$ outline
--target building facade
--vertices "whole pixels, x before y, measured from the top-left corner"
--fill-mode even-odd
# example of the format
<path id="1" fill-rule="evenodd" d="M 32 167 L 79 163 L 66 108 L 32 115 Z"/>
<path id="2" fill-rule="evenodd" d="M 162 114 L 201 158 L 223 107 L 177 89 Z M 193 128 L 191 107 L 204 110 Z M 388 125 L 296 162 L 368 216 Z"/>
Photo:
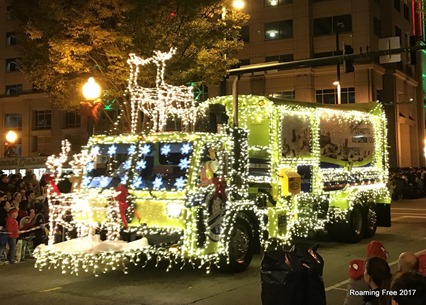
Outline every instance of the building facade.
<path id="1" fill-rule="evenodd" d="M 19 41 L 15 35 L 15 29 L 8 13 L 8 0 L 0 0 L 0 68 L 0 106 L 0 169 L 7 173 L 19 170 L 23 172 L 27 169 L 33 169 L 38 175 L 45 170 L 46 155 L 59 154 L 62 140 L 67 139 L 71 142 L 73 151 L 79 151 L 81 146 L 85 144 L 88 136 L 87 127 L 87 117 L 81 117 L 80 111 L 66 112 L 53 108 L 47 95 L 36 90 L 33 85 L 19 70 Z M 11 142 L 6 139 L 6 134 L 10 131 L 16 132 L 17 137 L 16 141 Z"/>
<path id="2" fill-rule="evenodd" d="M 414 42 L 418 45 L 423 43 L 423 17 L 419 10 L 423 7 L 423 1 L 376 0 L 247 0 L 245 10 L 251 15 L 249 24 L 243 28 L 242 35 L 245 45 L 239 56 L 241 65 L 258 64 L 269 62 L 287 62 L 318 58 L 352 52 L 359 54 L 380 50 L 384 38 L 397 37 L 401 47 L 407 47 Z M 350 64 L 306 66 L 295 69 L 284 69 L 244 75 L 239 82 L 238 93 L 271 96 L 321 103 L 362 103 L 378 100 L 383 103 L 388 117 L 389 131 L 390 163 L 391 167 L 425 166 L 424 143 L 424 91 L 426 87 L 422 71 L 426 71 L 423 51 L 418 51 L 414 57 L 410 52 L 400 54 L 401 61 L 391 62 L 385 59 L 357 58 Z M 59 153 L 62 139 L 70 140 L 73 150 L 77 151 L 86 143 L 88 135 L 87 117 L 81 116 L 79 111 L 67 112 L 52 108 L 49 98 L 43 92 L 38 92 L 19 70 L 19 42 L 14 34 L 13 22 L 8 15 L 8 0 L 0 0 L 0 66 L 4 67 L 0 71 L 0 170 L 43 167 L 45 156 Z M 5 137 L 10 130 L 18 134 L 16 142 L 8 143 Z M 220 87 L 210 86 L 209 95 L 220 95 Z M 233 78 L 227 80 L 226 93 L 231 94 Z"/>
<path id="3" fill-rule="evenodd" d="M 241 65 L 261 64 L 267 62 L 287 62 L 325 57 L 348 53 L 363 54 L 384 49 L 382 44 L 394 36 L 401 48 L 423 43 L 421 4 L 417 1 L 385 0 L 255 0 L 246 2 L 246 10 L 251 16 L 249 23 L 241 32 L 245 45 L 239 56 Z M 423 52 L 419 51 L 414 54 L 400 53 L 400 61 L 394 62 L 395 58 L 356 58 L 353 63 L 346 62 L 330 65 L 308 65 L 294 69 L 283 69 L 243 75 L 238 84 L 238 93 L 271 96 L 321 103 L 362 103 L 379 100 L 384 106 L 388 117 L 389 127 L 390 167 L 412 167 L 425 165 L 424 146 L 424 94 L 422 72 Z M 231 93 L 233 80 L 231 76 L 227 81 L 227 94 Z"/>

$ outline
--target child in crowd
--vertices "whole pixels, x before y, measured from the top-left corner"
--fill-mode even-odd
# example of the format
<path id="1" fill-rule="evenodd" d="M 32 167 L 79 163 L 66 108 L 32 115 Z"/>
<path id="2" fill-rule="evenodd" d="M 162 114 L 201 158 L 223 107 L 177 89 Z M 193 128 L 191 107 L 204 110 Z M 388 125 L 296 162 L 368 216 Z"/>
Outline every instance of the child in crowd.
<path id="1" fill-rule="evenodd" d="M 8 216 L 6 219 L 6 231 L 9 232 L 9 240 L 8 238 L 9 250 L 8 259 L 10 264 L 13 264 L 15 261 L 16 246 L 17 240 L 20 234 L 19 225 L 17 221 L 18 211 L 16 208 L 11 208 L 13 209 L 9 210 Z"/>
<path id="2" fill-rule="evenodd" d="M 357 294 L 353 291 L 366 291 L 371 289 L 368 283 L 364 281 L 364 272 L 365 268 L 364 261 L 365 260 L 355 259 L 350 261 L 349 266 L 349 272 L 348 270 L 349 280 L 347 294 L 343 305 L 364 305 L 365 303 L 363 296 Z M 366 251 L 366 258 L 375 257 L 380 257 L 386 261 L 389 257 L 388 253 L 384 247 L 383 244 L 375 240 L 371 240 L 367 246 Z"/>

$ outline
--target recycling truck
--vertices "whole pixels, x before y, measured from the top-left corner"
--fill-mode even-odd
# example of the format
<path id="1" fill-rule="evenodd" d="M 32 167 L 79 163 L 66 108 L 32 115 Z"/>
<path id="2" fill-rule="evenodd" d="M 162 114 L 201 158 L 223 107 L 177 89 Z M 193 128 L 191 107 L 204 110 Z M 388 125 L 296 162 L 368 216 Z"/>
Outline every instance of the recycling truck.
<path id="1" fill-rule="evenodd" d="M 255 252 L 263 247 L 290 243 L 296 237 L 309 237 L 320 231 L 325 231 L 336 239 L 347 242 L 356 242 L 374 236 L 377 226 L 390 226 L 390 196 L 387 188 L 388 164 L 386 121 L 383 107 L 378 103 L 363 103 L 339 105 L 328 105 L 248 95 L 235 97 L 229 96 L 212 98 L 205 102 L 205 118 L 197 123 L 195 132 L 165 131 L 152 133 L 109 135 L 96 135 L 91 137 L 86 148 L 87 153 L 96 157 L 87 165 L 82 187 L 91 189 L 125 189 L 126 196 L 120 200 L 124 231 L 121 236 L 129 241 L 144 239 L 147 246 L 140 251 L 150 256 L 165 257 L 171 261 L 179 259 L 222 265 L 234 271 L 241 271 L 247 268 Z"/>

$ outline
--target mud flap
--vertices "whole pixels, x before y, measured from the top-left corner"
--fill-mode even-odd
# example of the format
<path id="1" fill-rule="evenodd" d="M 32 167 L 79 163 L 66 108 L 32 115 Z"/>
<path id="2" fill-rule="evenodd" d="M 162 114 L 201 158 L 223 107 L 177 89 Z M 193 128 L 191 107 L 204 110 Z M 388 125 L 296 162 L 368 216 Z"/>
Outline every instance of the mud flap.
<path id="1" fill-rule="evenodd" d="M 377 220 L 377 224 L 378 226 L 387 227 L 391 227 L 391 204 L 389 204 L 377 203 L 376 206 Z"/>

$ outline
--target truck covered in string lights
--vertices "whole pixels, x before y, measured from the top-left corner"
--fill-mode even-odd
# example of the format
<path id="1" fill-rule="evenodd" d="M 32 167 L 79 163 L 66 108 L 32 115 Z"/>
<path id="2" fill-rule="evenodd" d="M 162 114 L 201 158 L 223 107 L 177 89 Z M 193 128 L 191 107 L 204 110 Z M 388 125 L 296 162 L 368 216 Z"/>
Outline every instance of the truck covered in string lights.
<path id="1" fill-rule="evenodd" d="M 233 126 L 233 98 L 229 96 L 210 99 L 206 103 L 206 115 L 204 121 L 198 123 L 196 132 L 163 131 L 156 133 L 109 136 L 92 136 L 87 147 L 87 154 L 96 157 L 87 166 L 87 172 L 82 185 L 87 188 L 114 188 L 119 184 L 128 190 L 125 226 L 131 240 L 146 238 L 148 245 L 141 252 L 174 260 L 178 257 L 195 261 L 223 264 L 233 270 L 244 270 L 248 265 L 254 252 L 270 242 L 289 243 L 295 236 L 306 237 L 319 230 L 325 230 L 340 240 L 355 242 L 374 235 L 377 225 L 390 226 L 390 197 L 386 185 L 388 172 L 386 142 L 386 122 L 382 106 L 377 103 L 338 105 L 325 105 L 272 99 L 260 96 L 238 96 L 239 126 Z M 212 161 L 216 164 L 209 177 L 205 170 L 208 163 Z"/>
<path id="2" fill-rule="evenodd" d="M 199 104 L 194 103 L 191 89 L 183 86 L 173 86 L 164 82 L 165 61 L 174 53 L 173 48 L 169 53 L 155 52 L 153 57 L 145 59 L 131 54 L 128 62 L 130 66 L 129 91 L 131 110 L 131 133 L 116 135 L 94 135 L 80 154 L 74 156 L 74 161 L 68 161 L 69 143 L 65 143 L 61 155 L 49 157 L 47 164 L 51 172 L 55 172 L 50 191 L 50 226 L 49 245 L 35 250 L 36 267 L 60 265 L 64 272 L 78 273 L 78 269 L 102 271 L 124 267 L 130 262 L 137 264 L 144 259 L 168 260 L 171 264 L 185 262 L 207 266 L 208 271 L 212 265 L 223 266 L 233 271 L 242 271 L 249 265 L 253 255 L 258 249 L 291 243 L 295 237 L 307 237 L 324 229 L 336 239 L 352 242 L 373 236 L 378 225 L 390 226 L 390 196 L 387 188 L 388 168 L 386 121 L 383 109 L 379 103 L 366 103 L 342 105 L 329 105 L 273 99 L 261 96 L 228 96 L 213 98 Z M 158 66 L 156 88 L 144 88 L 138 85 L 140 66 L 154 62 Z M 62 176 L 62 167 L 67 163 L 73 167 L 73 193 L 61 194 L 55 186 Z M 150 118 L 151 130 L 146 133 L 137 133 L 140 111 Z M 55 244 L 55 233 L 60 231 L 66 240 Z M 97 232 L 107 232 L 102 240 Z"/>

